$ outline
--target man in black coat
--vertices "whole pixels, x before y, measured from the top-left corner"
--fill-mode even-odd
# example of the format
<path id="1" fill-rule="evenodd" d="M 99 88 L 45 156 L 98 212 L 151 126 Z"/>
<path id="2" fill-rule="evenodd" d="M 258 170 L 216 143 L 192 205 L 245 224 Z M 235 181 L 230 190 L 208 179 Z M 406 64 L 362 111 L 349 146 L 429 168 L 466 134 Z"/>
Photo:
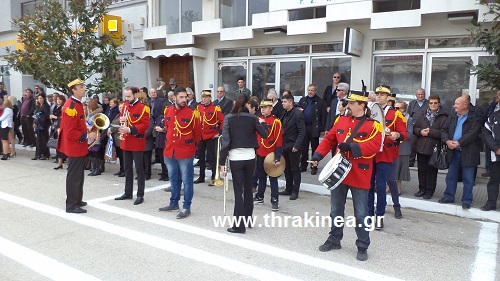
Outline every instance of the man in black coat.
<path id="1" fill-rule="evenodd" d="M 233 107 L 233 101 L 225 96 L 225 88 L 221 86 L 220 85 L 217 89 L 217 99 L 213 102 L 215 106 L 219 105 L 224 116 L 228 114 L 230 114 L 229 113 Z"/>
<path id="2" fill-rule="evenodd" d="M 407 112 L 413 119 L 415 122 L 429 107 L 429 103 L 428 99 L 425 98 L 425 90 L 422 88 L 420 88 L 416 90 L 416 99 L 409 102 Z M 413 145 L 412 150 L 410 156 L 410 167 L 413 167 L 416 159 L 416 155 L 415 148 Z"/>
<path id="3" fill-rule="evenodd" d="M 324 101 L 316 95 L 316 84 L 310 84 L 307 89 L 307 96 L 300 99 L 299 104 L 302 109 L 306 130 L 305 138 L 302 144 L 301 161 L 301 172 L 306 171 L 307 169 L 307 161 L 309 158 L 309 144 L 311 144 L 311 155 L 315 151 L 319 144 L 319 137 L 324 135 L 324 130 L 326 122 L 326 106 Z M 317 174 L 318 167 L 311 166 L 311 175 Z"/>
<path id="4" fill-rule="evenodd" d="M 292 95 L 286 94 L 282 98 L 283 107 L 285 111 L 281 117 L 283 138 L 282 147 L 282 154 L 286 163 L 284 174 L 285 174 L 286 184 L 285 190 L 279 193 L 279 195 L 290 195 L 290 200 L 294 200 L 298 198 L 301 180 L 300 163 L 300 151 L 305 134 L 306 131 L 302 112 L 294 107 L 294 99 Z"/>
<path id="5" fill-rule="evenodd" d="M 327 86 L 323 94 L 323 99 L 325 103 L 327 108 L 327 112 L 330 112 L 331 108 L 330 105 L 333 99 L 334 100 L 337 96 L 337 88 L 340 82 L 342 82 L 342 75 L 338 72 L 337 72 L 333 74 L 332 81 L 332 85 Z"/>
<path id="6" fill-rule="evenodd" d="M 490 169 L 491 175 L 489 181 L 487 185 L 487 189 L 488 199 L 486 203 L 481 209 L 483 211 L 489 211 L 497 209 L 497 201 L 499 192 L 500 178 L 500 110 L 493 110 L 489 118 L 485 123 L 484 135 L 484 139 L 487 147 L 490 152 L 486 155 L 490 160 Z M 497 98 L 500 94 L 500 91 L 497 92 Z"/>
<path id="7" fill-rule="evenodd" d="M 267 95 L 267 99 L 271 99 L 273 103 L 273 108 L 271 114 L 272 116 L 273 114 L 276 118 L 280 118 L 284 112 L 284 108 L 283 107 L 282 102 L 279 98 L 278 94 L 274 88 L 270 88 Z"/>
<path id="8" fill-rule="evenodd" d="M 161 125 L 156 123 L 155 124 L 156 120 L 161 120 L 157 117 L 163 115 L 163 110 L 162 112 L 163 105 L 166 101 L 166 99 L 164 98 L 158 97 L 158 90 L 154 88 L 150 88 L 149 94 L 151 99 L 150 103 L 151 105 L 151 117 L 152 117 L 151 121 L 155 121 L 153 123 L 154 126 L 159 126 Z M 163 151 L 160 147 L 160 149 L 155 149 L 155 159 L 152 163 L 162 163 L 161 158 L 163 158 Z M 153 137 L 155 137 L 157 133 L 153 132 Z M 154 139 L 154 142 L 156 142 L 156 139 Z"/>
<path id="9" fill-rule="evenodd" d="M 446 189 L 442 198 L 438 202 L 443 204 L 446 203 L 454 203 L 457 184 L 460 171 L 462 174 L 463 186 L 462 209 L 469 209 L 472 203 L 473 198 L 472 193 L 475 177 L 475 172 L 477 167 L 480 163 L 480 146 L 478 142 L 484 121 L 483 117 L 470 104 L 468 97 L 462 96 L 455 100 L 454 108 L 456 113 L 449 116 L 441 130 L 441 140 L 446 143 L 448 150 L 447 157 L 450 161 L 448 172 L 446 178 Z"/>
<path id="10" fill-rule="evenodd" d="M 345 99 L 347 96 L 349 92 L 350 88 L 349 84 L 342 82 L 338 84 L 337 89 L 337 96 L 335 97 L 331 100 L 330 109 L 327 115 L 326 123 L 325 128 L 325 133 L 326 133 L 332 128 L 339 113 L 338 106 L 339 102 Z"/>

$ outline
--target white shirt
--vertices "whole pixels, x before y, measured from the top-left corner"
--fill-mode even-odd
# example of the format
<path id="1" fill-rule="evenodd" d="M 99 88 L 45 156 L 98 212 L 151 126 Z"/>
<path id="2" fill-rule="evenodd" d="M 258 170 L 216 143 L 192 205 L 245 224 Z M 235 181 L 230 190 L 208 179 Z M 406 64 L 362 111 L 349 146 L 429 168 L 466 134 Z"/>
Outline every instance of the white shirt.
<path id="1" fill-rule="evenodd" d="M 1 124 L 1 128 L 13 128 L 13 113 L 12 109 L 8 108 L 5 108 L 2 115 L 0 117 Z"/>
<path id="2" fill-rule="evenodd" d="M 229 149 L 229 154 L 228 156 L 230 161 L 238 161 L 255 159 L 255 149 L 253 148 L 235 148 L 230 150 Z"/>

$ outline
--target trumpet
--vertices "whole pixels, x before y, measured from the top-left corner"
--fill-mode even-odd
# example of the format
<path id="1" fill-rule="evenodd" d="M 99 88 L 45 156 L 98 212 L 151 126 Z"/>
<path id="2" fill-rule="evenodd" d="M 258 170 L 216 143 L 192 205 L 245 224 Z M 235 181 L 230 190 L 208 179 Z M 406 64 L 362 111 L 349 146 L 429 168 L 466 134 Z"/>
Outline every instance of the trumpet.
<path id="1" fill-rule="evenodd" d="M 100 138 L 99 134 L 99 130 L 103 130 L 107 129 L 110 125 L 110 121 L 108 117 L 104 114 L 103 113 L 99 113 L 93 116 L 93 127 L 88 131 L 91 132 L 96 131 L 96 139 L 91 142 L 88 147 L 89 148 L 90 148 L 97 144 L 97 143 Z"/>
<path id="2" fill-rule="evenodd" d="M 215 175 L 216 173 L 216 178 L 210 181 L 211 185 L 216 186 L 223 186 L 224 184 L 224 183 L 221 179 L 220 174 L 219 161 L 220 149 L 220 145 L 221 137 L 223 136 L 219 136 L 218 138 L 217 145 L 216 168 Z"/>
<path id="3" fill-rule="evenodd" d="M 125 120 L 128 120 L 129 116 L 129 113 L 127 108 L 124 108 L 123 115 L 124 118 L 125 116 Z M 124 138 L 124 134 L 120 133 L 119 139 L 122 140 L 126 139 Z M 122 122 L 120 122 L 120 127 L 126 126 L 125 125 L 126 121 Z"/>

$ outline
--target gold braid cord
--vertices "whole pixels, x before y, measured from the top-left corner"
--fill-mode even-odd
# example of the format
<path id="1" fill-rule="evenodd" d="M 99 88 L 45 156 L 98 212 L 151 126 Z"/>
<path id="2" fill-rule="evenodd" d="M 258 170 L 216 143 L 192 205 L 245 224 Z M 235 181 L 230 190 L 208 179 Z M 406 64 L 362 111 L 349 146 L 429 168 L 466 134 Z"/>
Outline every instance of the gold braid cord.
<path id="1" fill-rule="evenodd" d="M 270 146 L 266 146 L 264 142 L 264 139 L 261 139 L 261 142 L 262 146 L 268 149 L 274 146 L 278 140 L 280 132 L 281 133 L 282 128 L 281 123 L 279 120 L 280 119 L 275 119 L 273 123 L 272 127 L 269 133 L 267 138 L 271 137 L 276 129 L 277 124 L 279 124 L 279 130 L 276 138 L 272 144 Z"/>
<path id="2" fill-rule="evenodd" d="M 182 129 L 183 130 L 187 128 L 194 122 L 195 118 L 199 118 L 199 112 L 198 110 L 194 110 L 190 121 L 189 122 L 186 126 L 182 127 L 179 123 L 177 119 L 177 116 L 175 116 L 175 120 L 174 122 L 175 126 L 175 130 L 181 135 L 188 135 L 193 132 L 194 128 L 194 125 L 189 132 L 184 133 L 180 130 Z"/>
<path id="3" fill-rule="evenodd" d="M 221 112 L 221 110 L 219 106 L 215 106 L 214 112 L 213 116 L 209 119 L 206 118 L 207 114 L 207 112 L 204 113 L 202 119 L 203 123 L 207 124 L 209 126 L 213 126 L 217 124 L 218 122 L 217 116 L 218 112 Z M 214 120 L 215 117 L 215 122 L 211 123 L 210 122 Z"/>
<path id="4" fill-rule="evenodd" d="M 144 106 L 143 110 L 140 116 L 134 121 L 132 121 L 130 114 L 127 116 L 127 122 L 129 128 L 132 124 L 133 124 L 137 123 L 143 116 L 145 112 L 148 112 L 149 114 L 149 108 L 148 106 Z"/>

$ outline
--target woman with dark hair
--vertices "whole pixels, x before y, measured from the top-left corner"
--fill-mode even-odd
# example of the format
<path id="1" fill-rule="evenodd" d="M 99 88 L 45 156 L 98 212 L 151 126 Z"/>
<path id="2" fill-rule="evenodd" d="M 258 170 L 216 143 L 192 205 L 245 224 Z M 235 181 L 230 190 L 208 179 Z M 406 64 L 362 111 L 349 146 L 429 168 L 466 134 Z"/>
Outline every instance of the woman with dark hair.
<path id="1" fill-rule="evenodd" d="M 54 107 L 53 114 L 49 116 L 53 121 L 54 126 L 53 133 L 54 139 L 58 139 L 58 131 L 60 127 L 60 123 L 62 114 L 62 110 L 63 106 L 66 101 L 65 97 L 61 95 L 58 95 L 56 99 L 56 106 Z M 56 149 L 56 160 L 57 166 L 53 168 L 56 170 L 61 169 L 63 165 L 63 160 L 67 158 L 65 154 Z"/>
<path id="2" fill-rule="evenodd" d="M 415 116 L 416 120 L 413 128 L 413 132 L 417 137 L 415 148 L 417 154 L 419 189 L 418 193 L 413 194 L 417 197 L 422 197 L 425 199 L 431 199 L 435 191 L 437 178 L 438 169 L 429 166 L 428 163 L 435 147 L 436 143 L 441 142 L 441 129 L 448 116 L 444 109 L 440 106 L 440 97 L 435 94 L 431 94 L 428 99 L 429 101 L 429 108 L 422 112 L 421 116 Z"/>
<path id="3" fill-rule="evenodd" d="M 252 180 L 255 168 L 255 153 L 258 146 L 256 132 L 263 138 L 267 138 L 267 131 L 265 128 L 265 120 L 257 117 L 249 112 L 246 106 L 249 100 L 247 94 L 240 94 L 236 99 L 232 110 L 225 118 L 222 133 L 221 145 L 219 162 L 225 177 L 227 173 L 225 165 L 227 157 L 229 158 L 233 181 L 233 186 L 235 199 L 235 203 L 233 215 L 238 220 L 250 220 L 253 214 Z M 245 233 L 246 229 L 244 224 L 236 224 L 226 230 L 232 233 Z"/>
<path id="4" fill-rule="evenodd" d="M 35 110 L 34 115 L 35 121 L 33 126 L 35 130 L 36 134 L 36 150 L 35 157 L 31 160 L 45 160 L 50 158 L 50 150 L 47 145 L 49 138 L 49 131 L 51 123 L 50 116 L 50 107 L 46 101 L 46 97 L 45 93 L 41 93 L 37 95 L 37 106 Z"/>

